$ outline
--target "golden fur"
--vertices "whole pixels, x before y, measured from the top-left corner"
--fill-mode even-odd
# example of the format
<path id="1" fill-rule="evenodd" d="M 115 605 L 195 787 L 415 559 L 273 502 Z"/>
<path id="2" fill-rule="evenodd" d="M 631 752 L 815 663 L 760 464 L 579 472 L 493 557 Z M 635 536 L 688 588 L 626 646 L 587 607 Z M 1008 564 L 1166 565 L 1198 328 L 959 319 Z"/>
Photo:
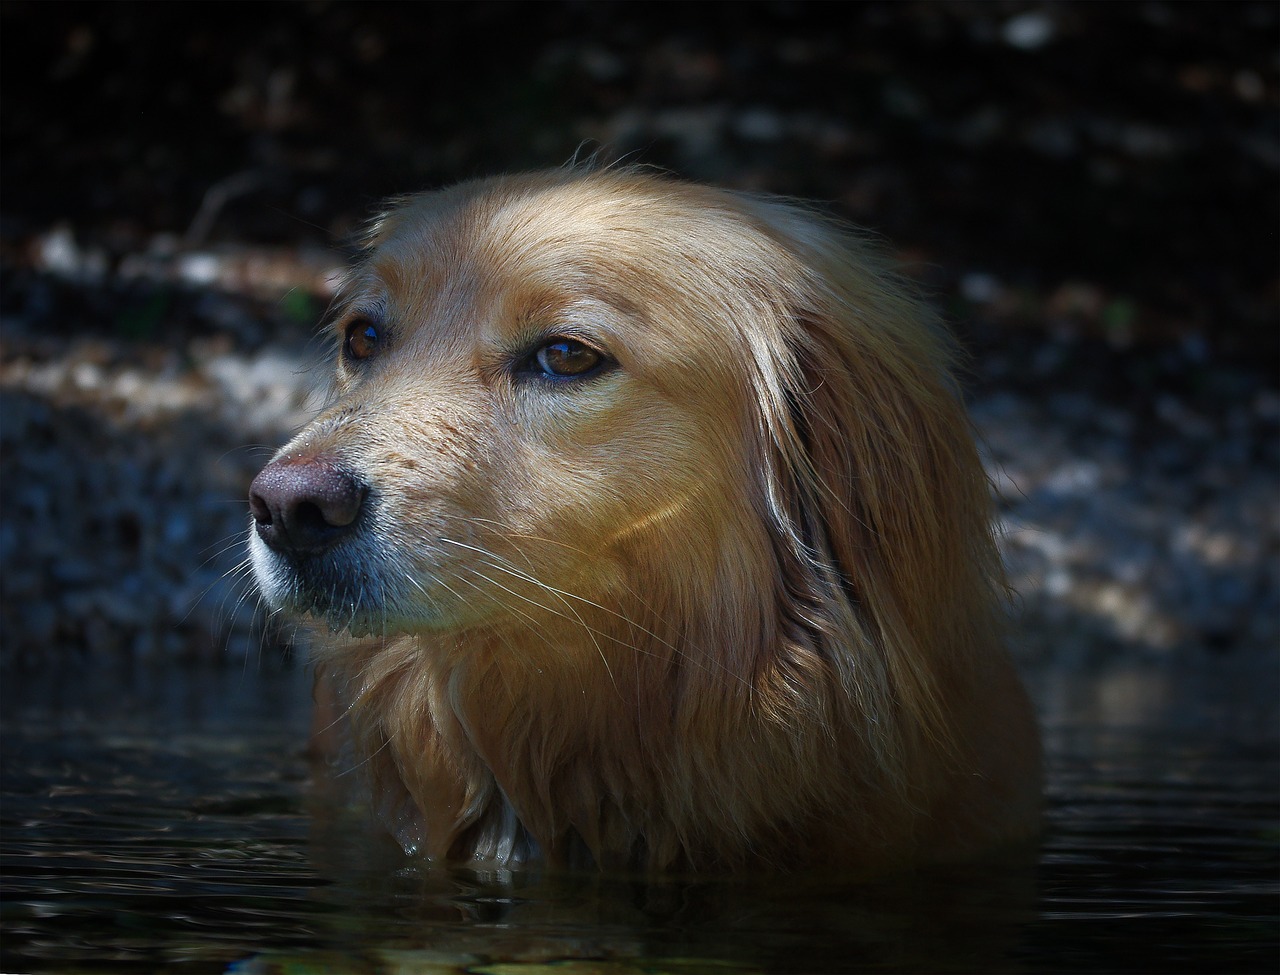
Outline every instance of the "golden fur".
<path id="1" fill-rule="evenodd" d="M 1039 752 L 1033 717 L 1001 642 L 1002 572 L 989 527 L 989 490 L 950 371 L 950 348 L 927 313 L 868 246 L 839 225 L 785 202 L 694 186 L 629 170 L 564 171 L 479 181 L 402 200 L 381 217 L 340 301 L 336 400 L 276 456 L 293 471 L 337 471 L 346 505 L 322 551 L 292 551 L 251 534 L 255 569 L 268 602 L 342 632 L 317 662 L 344 700 L 390 824 L 405 845 L 435 857 L 691 869 L 809 865 L 861 866 L 965 855 L 1033 834 L 1039 813 Z M 540 372 L 536 352 L 569 339 L 607 357 L 584 379 Z M 260 530 L 271 505 L 256 501 Z"/>

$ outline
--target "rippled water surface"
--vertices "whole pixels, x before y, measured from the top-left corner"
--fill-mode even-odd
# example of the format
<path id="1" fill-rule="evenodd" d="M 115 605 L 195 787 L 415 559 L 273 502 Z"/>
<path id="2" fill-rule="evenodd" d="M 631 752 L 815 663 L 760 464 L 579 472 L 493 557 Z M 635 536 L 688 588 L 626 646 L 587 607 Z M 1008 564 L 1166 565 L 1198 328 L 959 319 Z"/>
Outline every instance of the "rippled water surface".
<path id="1" fill-rule="evenodd" d="M 1049 771 L 1049 828 L 1038 858 L 866 882 L 839 878 L 641 882 L 632 878 L 480 873 L 413 862 L 371 835 L 359 813 L 314 790 L 304 753 L 310 689 L 305 674 L 290 670 L 144 671 L 123 674 L 64 668 L 55 673 L 5 672 L 0 689 L 3 772 L 0 971 L 285 972 L 674 973 L 918 971 L 1045 972 L 1275 972 L 1280 964 L 1280 787 L 1274 673 L 1234 678 L 1217 670 L 1172 676 L 1152 667 L 1085 679 L 1042 673 L 1031 680 L 1045 718 Z"/>

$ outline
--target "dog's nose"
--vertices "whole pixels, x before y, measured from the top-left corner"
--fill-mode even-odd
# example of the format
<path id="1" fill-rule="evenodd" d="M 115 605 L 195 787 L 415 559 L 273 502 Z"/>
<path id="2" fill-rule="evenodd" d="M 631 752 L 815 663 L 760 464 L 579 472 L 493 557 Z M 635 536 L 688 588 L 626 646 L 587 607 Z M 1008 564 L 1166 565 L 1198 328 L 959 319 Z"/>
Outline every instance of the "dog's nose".
<path id="1" fill-rule="evenodd" d="M 250 486 L 249 503 L 257 534 L 273 550 L 299 556 L 318 554 L 333 545 L 351 528 L 357 517 L 367 492 L 367 485 L 325 458 L 303 454 L 283 458 L 268 465 L 257 475 Z"/>

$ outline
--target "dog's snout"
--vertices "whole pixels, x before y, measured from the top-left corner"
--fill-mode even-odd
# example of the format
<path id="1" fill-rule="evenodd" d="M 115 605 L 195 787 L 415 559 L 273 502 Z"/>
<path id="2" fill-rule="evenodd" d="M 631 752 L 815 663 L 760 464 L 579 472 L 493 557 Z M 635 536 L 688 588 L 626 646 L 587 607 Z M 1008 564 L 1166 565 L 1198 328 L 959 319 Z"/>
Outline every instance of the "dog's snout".
<path id="1" fill-rule="evenodd" d="M 297 556 L 318 554 L 336 543 L 351 528 L 359 513 L 368 489 L 361 481 L 323 457 L 296 455 L 270 463 L 256 476 L 250 487 L 249 502 L 258 536 L 272 549 Z"/>

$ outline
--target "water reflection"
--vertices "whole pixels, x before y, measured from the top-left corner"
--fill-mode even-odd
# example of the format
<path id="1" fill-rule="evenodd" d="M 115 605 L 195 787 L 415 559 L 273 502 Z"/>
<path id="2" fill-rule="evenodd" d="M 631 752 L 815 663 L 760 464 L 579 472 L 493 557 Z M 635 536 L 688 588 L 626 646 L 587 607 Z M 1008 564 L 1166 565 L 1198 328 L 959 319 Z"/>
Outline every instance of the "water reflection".
<path id="1" fill-rule="evenodd" d="M 1178 682 L 1157 671 L 1129 671 L 1087 680 L 1046 673 L 1033 685 L 1047 719 L 1049 825 L 1040 855 L 869 881 L 838 877 L 643 880 L 630 877 L 474 871 L 412 862 L 367 827 L 362 810 L 312 790 L 304 750 L 310 687 L 304 674 L 284 669 L 265 672 L 5 673 L 3 683 L 2 915 L 0 966 L 4 971 L 538 971 L 541 963 L 557 972 L 1066 971 L 1274 971 L 1277 954 L 1278 805 L 1275 710 L 1253 676 L 1204 675 Z"/>

